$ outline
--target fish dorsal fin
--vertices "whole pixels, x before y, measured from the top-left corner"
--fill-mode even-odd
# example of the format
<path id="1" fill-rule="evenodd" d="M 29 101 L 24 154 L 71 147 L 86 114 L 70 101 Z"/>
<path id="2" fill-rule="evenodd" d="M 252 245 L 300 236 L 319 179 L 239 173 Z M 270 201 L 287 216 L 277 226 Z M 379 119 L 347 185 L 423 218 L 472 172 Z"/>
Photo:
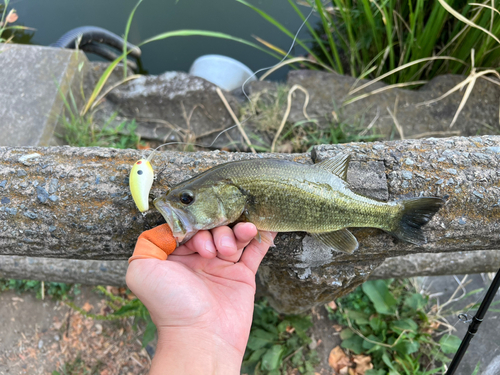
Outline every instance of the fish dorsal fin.
<path id="1" fill-rule="evenodd" d="M 315 166 L 319 167 L 332 173 L 336 175 L 345 181 L 347 181 L 347 171 L 350 160 L 351 154 L 340 154 L 336 156 L 329 159 L 324 160 L 319 163 L 315 164 Z"/>
<path id="2" fill-rule="evenodd" d="M 353 252 L 357 249 L 359 245 L 357 240 L 352 233 L 348 230 L 344 228 L 340 230 L 331 232 L 317 233 L 310 233 L 311 236 L 318 241 L 335 250 L 351 254 Z"/>

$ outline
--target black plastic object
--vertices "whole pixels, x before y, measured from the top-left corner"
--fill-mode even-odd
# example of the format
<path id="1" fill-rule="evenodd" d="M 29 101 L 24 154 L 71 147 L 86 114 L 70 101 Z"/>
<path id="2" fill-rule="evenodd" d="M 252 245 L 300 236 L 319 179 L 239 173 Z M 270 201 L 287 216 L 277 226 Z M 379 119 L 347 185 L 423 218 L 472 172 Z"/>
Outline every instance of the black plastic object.
<path id="1" fill-rule="evenodd" d="M 105 47 L 105 45 L 116 49 L 121 52 L 126 43 L 129 52 L 129 56 L 139 59 L 141 55 L 141 51 L 139 47 L 127 42 L 119 36 L 103 28 L 92 26 L 83 26 L 71 30 L 66 33 L 56 42 L 51 44 L 52 47 L 76 49 L 78 44 L 78 48 L 86 52 L 94 53 L 110 61 L 114 60 L 120 55 Z M 135 71 L 137 71 L 137 64 L 127 59 L 127 64 Z"/>

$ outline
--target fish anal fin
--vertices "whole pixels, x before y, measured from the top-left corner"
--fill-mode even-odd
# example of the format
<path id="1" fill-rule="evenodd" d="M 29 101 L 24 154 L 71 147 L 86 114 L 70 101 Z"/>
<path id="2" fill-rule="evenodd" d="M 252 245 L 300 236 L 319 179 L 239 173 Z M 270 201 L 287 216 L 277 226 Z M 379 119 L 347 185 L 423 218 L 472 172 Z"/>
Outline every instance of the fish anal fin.
<path id="1" fill-rule="evenodd" d="M 309 233 L 313 238 L 325 245 L 335 250 L 351 254 L 353 252 L 357 249 L 359 245 L 357 240 L 352 233 L 348 229 L 343 229 L 331 232 L 317 233 Z"/>
<path id="2" fill-rule="evenodd" d="M 341 178 L 345 181 L 347 181 L 347 171 L 351 156 L 350 154 L 340 154 L 336 156 L 329 159 L 324 160 L 314 165 L 332 173 Z"/>

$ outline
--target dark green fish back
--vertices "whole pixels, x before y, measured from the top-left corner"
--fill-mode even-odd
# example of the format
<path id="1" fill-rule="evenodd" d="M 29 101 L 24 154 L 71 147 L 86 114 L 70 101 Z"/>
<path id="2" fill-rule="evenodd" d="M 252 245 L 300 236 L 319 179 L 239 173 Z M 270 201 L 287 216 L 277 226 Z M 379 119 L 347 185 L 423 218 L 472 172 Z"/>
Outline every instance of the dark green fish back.
<path id="1" fill-rule="evenodd" d="M 384 203 L 353 193 L 342 179 L 328 171 L 315 165 L 309 165 L 274 159 L 253 159 L 229 163 L 216 167 L 194 178 L 190 182 L 194 185 L 223 181 L 236 185 L 247 197 L 247 203 L 243 218 L 253 223 L 261 230 L 284 231 L 305 231 L 311 233 L 320 233 L 333 231 L 347 227 L 374 227 L 389 230 L 391 219 L 397 216 L 400 209 L 396 203 Z"/>

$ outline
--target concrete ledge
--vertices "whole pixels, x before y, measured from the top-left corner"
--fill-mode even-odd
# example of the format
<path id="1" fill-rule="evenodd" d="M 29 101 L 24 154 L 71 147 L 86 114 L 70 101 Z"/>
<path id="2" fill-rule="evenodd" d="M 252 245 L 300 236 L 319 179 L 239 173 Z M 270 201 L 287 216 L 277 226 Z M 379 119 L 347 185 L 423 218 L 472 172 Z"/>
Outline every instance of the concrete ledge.
<path id="1" fill-rule="evenodd" d="M 46 146 L 62 144 L 61 140 L 54 136 L 59 118 L 62 112 L 64 105 L 63 97 L 68 98 L 71 91 L 79 106 L 82 102 L 82 92 L 85 80 L 92 77 L 89 73 L 89 62 L 83 52 L 74 50 L 28 45 L 6 44 L 0 44 L 0 107 L 0 130 L 2 134 L 0 138 L 0 146 Z"/>
<path id="2" fill-rule="evenodd" d="M 0 255 L 0 278 L 27 279 L 71 283 L 76 283 L 88 285 L 103 285 L 126 286 L 125 277 L 128 265 L 127 260 L 83 260 Z M 484 250 L 480 251 L 448 253 L 435 253 L 411 254 L 403 256 L 388 258 L 370 274 L 369 279 L 407 278 L 411 277 L 470 274 L 488 272 L 496 272 L 500 267 L 500 250 Z"/>

